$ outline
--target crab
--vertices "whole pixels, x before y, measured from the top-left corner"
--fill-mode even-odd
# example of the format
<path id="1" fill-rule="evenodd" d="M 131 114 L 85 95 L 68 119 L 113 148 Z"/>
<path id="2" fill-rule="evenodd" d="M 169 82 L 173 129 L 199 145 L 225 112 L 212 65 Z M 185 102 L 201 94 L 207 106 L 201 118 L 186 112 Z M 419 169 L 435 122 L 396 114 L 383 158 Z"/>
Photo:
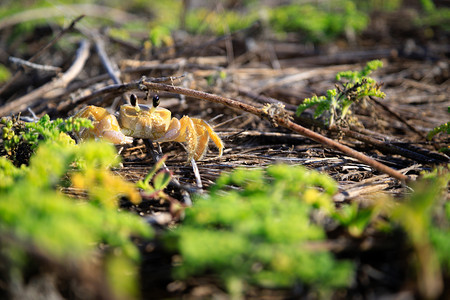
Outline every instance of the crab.
<path id="1" fill-rule="evenodd" d="M 97 138 L 101 138 L 106 140 L 115 144 L 127 144 L 132 142 L 134 138 L 138 138 L 149 139 L 155 142 L 163 142 L 174 141 L 186 144 L 186 149 L 188 153 L 188 162 L 192 159 L 199 160 L 203 157 L 207 149 L 210 137 L 219 151 L 219 157 L 223 154 L 224 143 L 210 125 L 205 120 L 184 116 L 180 119 L 171 116 L 171 112 L 167 109 L 159 107 L 159 97 L 155 95 L 151 106 L 138 104 L 136 95 L 132 94 L 130 98 L 132 105 L 128 104 L 120 106 L 119 116 L 118 120 L 114 115 L 109 113 L 105 108 L 94 106 L 87 106 L 74 115 L 74 117 L 87 118 L 93 121 L 93 128 L 86 128 L 76 134 L 80 139 Z"/>

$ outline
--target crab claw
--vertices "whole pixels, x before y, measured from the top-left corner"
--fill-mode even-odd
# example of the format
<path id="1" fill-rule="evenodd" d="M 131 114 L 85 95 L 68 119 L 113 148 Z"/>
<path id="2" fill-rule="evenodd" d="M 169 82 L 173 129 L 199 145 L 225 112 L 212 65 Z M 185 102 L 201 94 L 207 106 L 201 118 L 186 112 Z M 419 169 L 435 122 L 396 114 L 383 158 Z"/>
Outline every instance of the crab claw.
<path id="1" fill-rule="evenodd" d="M 107 112 L 107 110 L 103 108 L 94 106 L 87 106 L 75 115 L 75 117 L 87 118 L 91 120 L 93 124 L 93 128 L 84 129 L 78 133 L 78 137 L 82 140 L 92 138 L 102 138 L 112 143 L 117 144 L 127 144 L 132 143 L 133 139 L 132 137 L 127 136 L 122 133 L 119 125 L 117 120 L 115 116 Z"/>

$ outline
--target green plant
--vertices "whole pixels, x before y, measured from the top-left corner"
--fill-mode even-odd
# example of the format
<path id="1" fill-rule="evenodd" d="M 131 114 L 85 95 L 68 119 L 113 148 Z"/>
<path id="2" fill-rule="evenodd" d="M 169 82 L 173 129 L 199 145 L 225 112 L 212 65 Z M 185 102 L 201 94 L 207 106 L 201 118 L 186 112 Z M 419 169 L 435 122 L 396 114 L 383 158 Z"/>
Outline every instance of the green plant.
<path id="1" fill-rule="evenodd" d="M 57 261 L 63 262 L 68 260 L 81 264 L 87 263 L 100 252 L 98 246 L 102 244 L 107 246 L 103 259 L 106 269 L 105 277 L 114 282 L 111 286 L 119 294 L 124 294 L 128 297 L 136 293 L 136 264 L 139 260 L 139 251 L 130 239 L 131 236 L 150 237 L 153 230 L 138 217 L 128 213 L 117 211 L 119 197 L 125 196 L 134 203 L 138 203 L 141 197 L 133 184 L 125 181 L 111 172 L 112 167 L 118 166 L 120 160 L 113 145 L 103 142 L 87 142 L 76 145 L 67 133 L 90 125 L 90 121 L 83 119 L 74 119 L 50 121 L 49 116 L 45 116 L 35 123 L 23 123 L 15 119 L 3 120 L 4 146 L 10 152 L 5 156 L 18 158 L 10 154 L 16 153 L 20 145 L 26 145 L 29 152 L 28 166 L 23 163 L 19 169 L 5 157 L 0 157 L 0 236 L 12 237 L 13 243 L 6 239 L 0 249 L 11 262 L 10 281 L 19 280 L 17 275 L 26 272 L 25 264 L 30 246 Z M 61 193 L 60 188 L 69 186 L 85 190 L 89 201 L 71 199 Z M 13 253 L 24 253 L 18 256 Z"/>
<path id="2" fill-rule="evenodd" d="M 2 118 L 0 122 L 3 126 L 2 130 L 3 146 L 9 159 L 11 159 L 16 165 L 27 164 L 29 159 L 39 144 L 50 140 L 55 141 L 59 141 L 68 144 L 74 144 L 75 142 L 67 133 L 74 131 L 79 131 L 82 127 L 91 128 L 92 124 L 90 120 L 79 118 L 69 118 L 65 120 L 59 119 L 52 121 L 48 115 L 45 115 L 36 122 L 20 122 L 17 117 L 7 118 Z"/>
<path id="3" fill-rule="evenodd" d="M 223 174 L 211 189 L 209 195 L 202 196 L 196 200 L 194 207 L 186 209 L 186 217 L 182 225 L 167 236 L 167 244 L 181 253 L 182 265 L 176 268 L 176 275 L 182 278 L 212 272 L 221 278 L 232 296 L 239 296 L 246 284 L 275 288 L 288 288 L 300 282 L 320 291 L 325 291 L 330 288 L 343 287 L 348 284 L 352 271 L 351 263 L 334 259 L 332 254 L 324 249 L 318 251 L 308 247 L 326 239 L 324 230 L 312 221 L 311 214 L 319 210 L 329 214 L 335 210 L 330 196 L 336 192 L 336 183 L 329 177 L 300 166 L 272 165 L 265 170 L 257 169 L 238 169 L 228 174 Z M 236 188 L 229 189 L 230 184 Z"/>
<path id="4" fill-rule="evenodd" d="M 359 32 L 366 28 L 368 21 L 368 16 L 362 12 L 358 11 L 355 5 L 352 1 L 334 1 L 324 5 L 300 4 L 292 4 L 284 6 L 276 7 L 270 10 L 270 25 L 275 31 L 282 32 L 300 32 L 306 41 L 319 42 L 326 42 L 333 39 L 349 31 Z"/>
<path id="5" fill-rule="evenodd" d="M 1 84 L 7 81 L 11 77 L 11 73 L 7 67 L 2 64 L 0 64 L 0 84 Z"/>
<path id="6" fill-rule="evenodd" d="M 129 188 L 134 185 L 125 182 L 105 170 L 118 159 L 113 146 L 105 143 L 89 142 L 78 145 L 67 144 L 50 140 L 41 144 L 31 158 L 29 166 L 17 168 L 4 157 L 0 157 L 0 177 L 2 181 L 0 188 L 0 235 L 13 236 L 27 245 L 32 245 L 53 259 L 59 261 L 72 260 L 81 264 L 90 260 L 94 254 L 99 252 L 98 244 L 106 244 L 109 250 L 104 259 L 113 262 L 122 261 L 122 266 L 128 266 L 124 269 L 108 268 L 111 277 L 123 276 L 123 280 L 136 276 L 134 264 L 139 260 L 139 251 L 130 239 L 132 235 L 150 238 L 152 231 L 141 219 L 128 213 L 111 209 L 111 203 L 117 203 L 111 199 L 98 200 L 99 193 L 88 192 L 92 201 L 81 201 L 68 198 L 60 192 L 58 186 L 68 184 L 66 174 L 70 174 L 71 178 L 85 178 L 88 191 L 103 190 L 103 196 L 116 198 L 123 194 L 132 199 Z M 13 244 L 0 247 L 7 253 L 27 250 Z M 129 290 L 119 290 L 118 293 L 136 293 L 135 286 Z M 8 251 L 3 247 L 13 247 L 14 250 Z M 97 180 L 91 180 L 93 176 Z"/>
<path id="7" fill-rule="evenodd" d="M 142 189 L 145 193 L 149 194 L 153 198 L 168 199 L 169 197 L 164 191 L 170 182 L 172 175 L 168 170 L 160 170 L 163 166 L 168 156 L 164 156 L 151 168 L 149 172 L 144 179 L 137 182 L 136 184 L 138 188 Z"/>
<path id="8" fill-rule="evenodd" d="M 199 33 L 212 33 L 216 35 L 222 35 L 242 29 L 247 28 L 257 20 L 257 15 L 252 12 L 245 15 L 234 11 L 227 11 L 217 12 L 201 8 L 189 11 L 186 17 L 186 27 L 190 32 Z"/>
<path id="9" fill-rule="evenodd" d="M 431 9 L 426 11 L 426 14 L 422 15 L 415 20 L 415 23 L 423 28 L 424 28 L 428 31 L 426 33 L 431 37 L 434 33 L 434 28 L 442 29 L 444 32 L 448 33 L 450 30 L 450 8 L 446 7 L 441 7 L 438 9 Z"/>
<path id="10" fill-rule="evenodd" d="M 308 108 L 316 106 L 314 114 L 315 119 L 325 114 L 326 122 L 330 128 L 335 125 L 340 125 L 350 113 L 350 108 L 353 104 L 366 97 L 371 96 L 384 98 L 385 94 L 380 91 L 381 86 L 373 79 L 369 75 L 384 64 L 379 60 L 375 60 L 367 63 L 365 67 L 360 71 L 353 71 L 339 72 L 335 79 L 340 82 L 342 86 L 336 85 L 336 89 L 328 90 L 325 96 L 319 96 L 315 95 L 310 98 L 306 98 L 303 103 L 298 106 L 296 114 L 299 115 Z M 347 81 L 342 82 L 342 78 Z"/>
<path id="11" fill-rule="evenodd" d="M 450 122 L 448 122 L 443 124 L 442 124 L 434 128 L 427 134 L 427 138 L 428 140 L 432 140 L 434 137 L 440 133 L 446 133 L 447 135 L 450 134 Z M 450 146 L 447 145 L 447 146 L 440 149 L 439 150 L 439 151 L 446 152 L 450 151 Z M 448 108 L 448 112 L 450 113 L 450 105 Z"/>
<path id="12" fill-rule="evenodd" d="M 354 202 L 344 206 L 335 213 L 333 214 L 333 218 L 337 221 L 343 226 L 348 229 L 348 231 L 352 236 L 357 237 L 361 236 L 368 225 L 372 221 L 374 217 L 375 211 L 372 207 L 360 208 L 358 202 Z"/>
<path id="13" fill-rule="evenodd" d="M 417 281 L 418 288 L 423 298 L 433 299 L 439 297 L 443 291 L 442 264 L 448 276 L 450 261 L 450 209 L 448 199 L 446 199 L 448 185 L 450 181 L 450 173 L 442 168 L 438 168 L 431 173 L 423 175 L 425 176 L 413 185 L 414 192 L 407 198 L 405 202 L 395 207 L 391 213 L 391 219 L 401 225 L 407 234 L 414 252 L 413 259 L 416 267 Z"/>
<path id="14" fill-rule="evenodd" d="M 450 134 L 450 122 L 448 122 L 434 128 L 428 133 L 427 138 L 429 140 L 430 140 L 436 135 L 440 133 L 444 133 Z M 447 108 L 449 113 L 450 113 L 450 106 Z"/>

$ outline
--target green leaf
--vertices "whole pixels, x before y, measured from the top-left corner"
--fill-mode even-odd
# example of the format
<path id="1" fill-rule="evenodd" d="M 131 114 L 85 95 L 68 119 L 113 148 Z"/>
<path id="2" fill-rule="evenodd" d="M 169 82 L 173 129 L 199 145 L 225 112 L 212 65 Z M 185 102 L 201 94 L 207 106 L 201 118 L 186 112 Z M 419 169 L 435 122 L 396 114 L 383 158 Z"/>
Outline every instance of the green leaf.
<path id="1" fill-rule="evenodd" d="M 153 180 L 153 185 L 156 190 L 162 190 L 167 187 L 170 182 L 172 177 L 171 173 L 167 170 L 162 170 L 156 174 Z"/>

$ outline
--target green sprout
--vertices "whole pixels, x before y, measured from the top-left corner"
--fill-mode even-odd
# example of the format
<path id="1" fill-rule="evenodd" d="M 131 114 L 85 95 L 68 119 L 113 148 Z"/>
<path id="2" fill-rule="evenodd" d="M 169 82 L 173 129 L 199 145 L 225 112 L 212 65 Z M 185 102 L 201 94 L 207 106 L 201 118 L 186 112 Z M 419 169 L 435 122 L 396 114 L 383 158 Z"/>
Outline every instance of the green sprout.
<path id="1" fill-rule="evenodd" d="M 428 133 L 427 138 L 429 140 L 430 140 L 436 135 L 440 133 L 445 133 L 450 134 L 450 122 L 448 122 L 434 128 Z M 450 113 L 450 106 L 447 108 L 449 113 Z"/>
<path id="2" fill-rule="evenodd" d="M 152 198 L 167 199 L 170 197 L 163 191 L 168 185 L 171 181 L 172 175 L 168 170 L 160 170 L 164 165 L 168 155 L 164 155 L 151 169 L 144 179 L 137 182 L 136 186 L 141 189 L 147 194 L 149 194 Z"/>
<path id="3" fill-rule="evenodd" d="M 347 71 L 338 73 L 335 80 L 340 81 L 341 86 L 336 85 L 336 89 L 328 90 L 325 96 L 319 96 L 315 95 L 310 98 L 306 98 L 303 103 L 298 106 L 296 114 L 299 115 L 308 108 L 315 106 L 314 118 L 325 116 L 327 125 L 331 127 L 342 124 L 351 113 L 350 108 L 353 104 L 366 97 L 370 96 L 384 98 L 385 94 L 380 91 L 381 85 L 369 76 L 369 75 L 384 64 L 379 60 L 375 60 L 367 63 L 365 67 L 360 71 Z"/>
<path id="4" fill-rule="evenodd" d="M 446 133 L 447 135 L 450 134 L 450 122 L 448 122 L 443 124 L 442 124 L 434 128 L 428 133 L 427 138 L 428 140 L 432 140 L 435 136 L 441 133 Z M 448 152 L 450 151 L 450 147 L 448 144 L 447 146 L 440 149 L 439 150 L 439 151 L 444 152 Z M 450 106 L 447 108 L 449 113 L 450 113 Z"/>

